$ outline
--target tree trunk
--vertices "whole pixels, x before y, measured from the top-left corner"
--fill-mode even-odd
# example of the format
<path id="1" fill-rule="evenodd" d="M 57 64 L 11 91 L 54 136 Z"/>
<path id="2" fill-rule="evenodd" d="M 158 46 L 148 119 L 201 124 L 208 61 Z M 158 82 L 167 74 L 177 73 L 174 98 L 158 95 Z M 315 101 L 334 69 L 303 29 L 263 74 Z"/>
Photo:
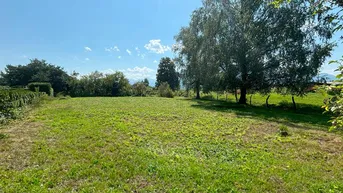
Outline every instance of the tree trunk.
<path id="1" fill-rule="evenodd" d="M 237 91 L 236 87 L 234 93 L 235 95 L 236 103 L 238 103 Z"/>
<path id="2" fill-rule="evenodd" d="M 218 91 L 217 94 L 217 101 L 219 99 L 218 95 Z"/>
<path id="3" fill-rule="evenodd" d="M 196 83 L 196 99 L 200 99 L 200 85 L 198 81 Z"/>
<path id="4" fill-rule="evenodd" d="M 294 96 L 292 95 L 293 108 L 296 112 L 297 109 L 296 108 L 296 102 L 295 104 Z"/>
<path id="5" fill-rule="evenodd" d="M 266 100 L 266 107 L 269 108 L 269 104 L 268 101 L 270 97 L 270 96 L 269 94 Z"/>
<path id="6" fill-rule="evenodd" d="M 241 87 L 240 91 L 240 95 L 239 104 L 246 104 L 247 100 L 246 96 L 247 92 L 247 89 L 245 87 Z"/>
<path id="7" fill-rule="evenodd" d="M 251 95 L 250 98 L 250 106 L 252 103 L 252 96 L 254 95 Z"/>
<path id="8" fill-rule="evenodd" d="M 226 101 L 228 101 L 228 93 L 226 91 Z"/>

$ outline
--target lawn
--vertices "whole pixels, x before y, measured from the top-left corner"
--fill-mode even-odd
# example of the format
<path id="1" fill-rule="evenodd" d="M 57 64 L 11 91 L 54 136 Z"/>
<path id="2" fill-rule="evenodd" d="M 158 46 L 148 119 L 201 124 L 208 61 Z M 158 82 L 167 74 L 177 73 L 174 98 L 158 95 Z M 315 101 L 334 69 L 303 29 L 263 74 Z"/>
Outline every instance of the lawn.
<path id="1" fill-rule="evenodd" d="M 302 99 L 296 97 L 299 107 L 296 113 L 292 111 L 285 102 L 272 101 L 280 96 L 270 97 L 271 108 L 262 107 L 264 97 L 255 95 L 253 106 L 243 106 L 230 102 L 176 98 L 172 99 L 152 97 L 98 98 L 75 98 L 63 100 L 52 100 L 31 111 L 26 117 L 3 127 L 0 131 L 4 136 L 0 141 L 0 192 L 68 192 L 72 191 L 93 192 L 305 192 L 343 192 L 343 153 L 342 132 L 327 132 L 329 115 L 322 115 L 321 105 L 322 99 L 314 94 Z M 279 130 L 286 127 L 290 135 L 286 137 L 279 136 Z"/>

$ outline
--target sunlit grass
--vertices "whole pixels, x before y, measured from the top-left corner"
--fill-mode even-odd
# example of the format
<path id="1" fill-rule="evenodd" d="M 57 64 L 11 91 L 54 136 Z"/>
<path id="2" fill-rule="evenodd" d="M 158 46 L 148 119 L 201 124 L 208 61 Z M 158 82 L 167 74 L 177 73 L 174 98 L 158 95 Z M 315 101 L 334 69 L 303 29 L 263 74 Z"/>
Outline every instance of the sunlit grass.
<path id="1" fill-rule="evenodd" d="M 79 98 L 53 101 L 34 111 L 27 119 L 14 123 L 3 130 L 7 137 L 0 140 L 0 192 L 67 192 L 71 191 L 96 192 L 192 192 L 316 192 L 343 191 L 343 173 L 342 134 L 327 132 L 327 116 L 322 116 L 320 112 L 307 112 L 306 108 L 297 112 L 287 109 L 274 107 L 269 109 L 262 106 L 263 97 L 256 96 L 254 107 L 237 105 L 233 103 L 210 101 L 200 101 L 181 98 L 168 99 L 160 98 L 129 97 L 125 98 Z M 319 97 L 314 95 L 297 101 L 320 109 Z M 280 134 L 280 128 L 288 131 L 289 136 L 283 138 Z M 277 104 L 276 97 L 271 95 L 270 104 Z"/>

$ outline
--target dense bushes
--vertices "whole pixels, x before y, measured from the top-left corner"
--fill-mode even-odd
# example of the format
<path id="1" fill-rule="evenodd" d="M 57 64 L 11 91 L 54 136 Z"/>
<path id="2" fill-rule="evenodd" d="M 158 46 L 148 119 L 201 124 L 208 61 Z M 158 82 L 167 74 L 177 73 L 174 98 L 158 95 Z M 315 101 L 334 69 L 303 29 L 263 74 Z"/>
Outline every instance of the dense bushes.
<path id="1" fill-rule="evenodd" d="M 82 76 L 79 78 L 73 77 L 69 83 L 70 87 L 69 95 L 73 97 L 82 97 L 103 96 L 128 96 L 132 94 L 131 86 L 128 80 L 122 72 L 116 72 L 113 74 L 105 74 L 98 72 L 94 72 L 90 74 Z"/>
<path id="2" fill-rule="evenodd" d="M 158 92 L 160 97 L 162 97 L 173 98 L 174 96 L 174 94 L 168 83 L 164 82 L 163 83 L 162 82 L 158 88 Z"/>
<path id="3" fill-rule="evenodd" d="M 39 99 L 46 93 L 38 92 L 33 92 L 28 90 L 20 89 L 4 89 L 0 90 L 0 122 L 5 122 L 3 121 L 9 118 L 16 118 L 23 108 L 29 105 L 39 101 Z"/>
<path id="4" fill-rule="evenodd" d="M 27 86 L 31 82 L 49 82 L 56 93 L 68 90 L 68 86 L 67 82 L 69 81 L 70 77 L 64 70 L 62 67 L 56 66 L 46 62 L 45 60 L 32 59 L 29 64 L 25 65 L 7 65 L 2 73 L 0 71 L 0 85 L 5 85 L 13 87 L 19 86 L 23 87 Z"/>
<path id="5" fill-rule="evenodd" d="M 50 96 L 53 96 L 53 89 L 50 83 L 38 82 L 35 82 L 28 84 L 29 91 L 30 90 L 34 92 L 43 92 Z"/>

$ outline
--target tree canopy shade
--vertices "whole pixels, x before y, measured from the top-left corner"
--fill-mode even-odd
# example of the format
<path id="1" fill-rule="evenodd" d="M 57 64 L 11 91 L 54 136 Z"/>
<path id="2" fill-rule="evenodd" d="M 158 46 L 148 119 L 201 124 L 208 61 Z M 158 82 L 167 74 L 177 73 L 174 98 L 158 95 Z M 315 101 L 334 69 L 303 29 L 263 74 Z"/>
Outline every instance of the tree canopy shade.
<path id="1" fill-rule="evenodd" d="M 32 82 L 47 82 L 51 84 L 53 89 L 56 93 L 68 90 L 68 85 L 69 75 L 61 67 L 53 65 L 48 63 L 44 60 L 32 59 L 29 64 L 25 65 L 20 65 L 16 66 L 12 65 L 7 65 L 4 72 L 1 72 L 1 77 L 5 85 L 12 86 L 26 86 Z"/>
<path id="2" fill-rule="evenodd" d="M 161 83 L 166 82 L 168 83 L 171 89 L 175 91 L 176 90 L 179 88 L 179 76 L 176 70 L 176 68 L 174 63 L 169 57 L 165 57 L 161 59 L 158 68 L 156 78 L 156 87 L 159 87 Z"/>
<path id="3" fill-rule="evenodd" d="M 292 1 L 288 3 L 281 3 L 278 9 L 267 1 L 247 0 L 205 0 L 202 7 L 193 12 L 189 26 L 182 28 L 180 32 L 175 38 L 177 42 L 175 50 L 178 55 L 178 61 L 185 83 L 196 89 L 198 94 L 201 86 L 208 89 L 210 85 L 217 85 L 226 90 L 239 88 L 241 93 L 239 103 L 245 104 L 248 90 L 258 91 L 265 93 L 269 92 L 271 88 L 286 88 L 293 94 L 302 95 L 307 86 L 317 74 L 326 57 L 330 55 L 332 45 L 328 41 L 331 37 L 332 25 L 317 21 L 310 8 L 305 0 Z"/>

